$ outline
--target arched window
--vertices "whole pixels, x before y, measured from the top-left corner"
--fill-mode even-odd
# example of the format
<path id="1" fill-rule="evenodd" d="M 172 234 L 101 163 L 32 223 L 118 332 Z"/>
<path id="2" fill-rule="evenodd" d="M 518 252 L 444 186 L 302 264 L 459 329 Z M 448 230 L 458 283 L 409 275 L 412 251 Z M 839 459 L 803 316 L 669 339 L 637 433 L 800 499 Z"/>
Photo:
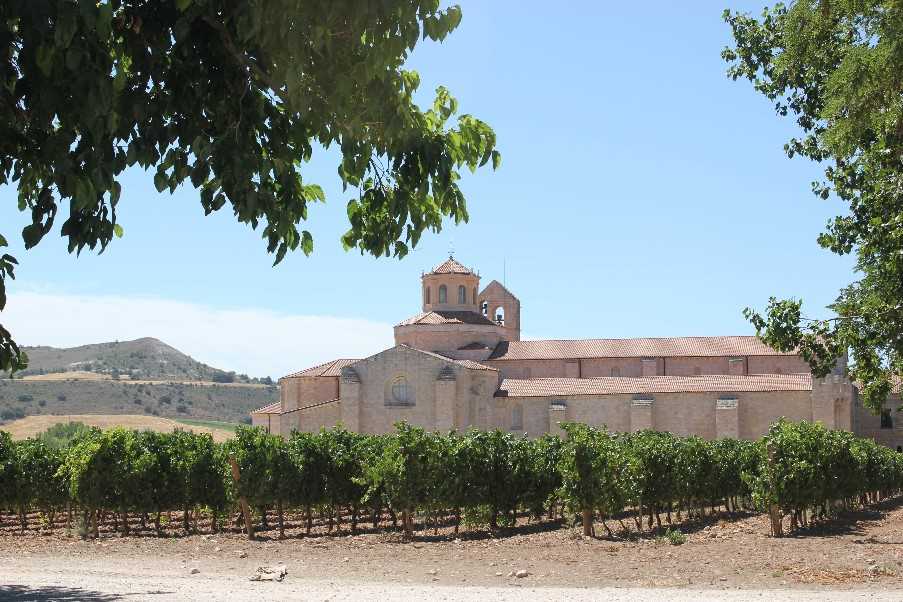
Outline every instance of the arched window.
<path id="1" fill-rule="evenodd" d="M 487 316 L 488 316 L 488 302 L 484 300 L 484 301 L 481 302 L 481 311 L 482 315 Z"/>
<path id="2" fill-rule="evenodd" d="M 387 405 L 414 405 L 414 398 L 413 391 L 405 376 L 397 376 L 391 383 L 387 398 Z"/>
<path id="3" fill-rule="evenodd" d="M 494 320 L 499 326 L 504 326 L 505 323 L 504 308 L 500 306 L 495 309 L 494 314 Z"/>
<path id="4" fill-rule="evenodd" d="M 466 288 L 463 284 L 458 287 L 458 304 L 462 305 L 466 304 Z"/>
<path id="5" fill-rule="evenodd" d="M 441 304 L 447 303 L 447 289 L 445 284 L 439 286 L 439 298 L 438 302 Z"/>
<path id="6" fill-rule="evenodd" d="M 426 287 L 424 293 L 424 298 L 425 304 L 430 304 L 431 302 L 430 287 Z"/>

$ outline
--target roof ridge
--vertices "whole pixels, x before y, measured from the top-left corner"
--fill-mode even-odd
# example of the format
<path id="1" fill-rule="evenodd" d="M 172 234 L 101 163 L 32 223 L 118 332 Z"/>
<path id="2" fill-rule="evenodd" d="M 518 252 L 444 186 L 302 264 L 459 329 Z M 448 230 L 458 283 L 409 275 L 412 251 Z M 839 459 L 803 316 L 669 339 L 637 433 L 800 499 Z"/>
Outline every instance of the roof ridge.
<path id="1" fill-rule="evenodd" d="M 416 348 L 406 344 L 402 343 L 395 346 L 412 350 L 421 353 L 456 364 L 469 369 L 480 369 L 498 371 L 498 369 L 472 360 L 462 360 L 451 358 L 442 354 L 421 349 Z M 480 368 L 475 368 L 472 366 L 480 366 Z"/>

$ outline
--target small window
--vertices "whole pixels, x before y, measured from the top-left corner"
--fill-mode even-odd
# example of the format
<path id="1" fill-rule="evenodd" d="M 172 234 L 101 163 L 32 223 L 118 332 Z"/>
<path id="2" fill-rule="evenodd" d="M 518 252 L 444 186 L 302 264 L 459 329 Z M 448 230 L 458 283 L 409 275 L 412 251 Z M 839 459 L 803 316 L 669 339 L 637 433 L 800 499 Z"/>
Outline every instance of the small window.
<path id="1" fill-rule="evenodd" d="M 462 305 L 466 304 L 466 287 L 461 284 L 458 288 L 458 304 Z"/>
<path id="2" fill-rule="evenodd" d="M 484 301 L 481 302 L 481 312 L 484 316 L 488 316 L 488 302 L 484 300 Z"/>
<path id="3" fill-rule="evenodd" d="M 430 304 L 431 302 L 430 288 L 426 287 L 424 292 L 424 296 L 425 304 Z"/>
<path id="4" fill-rule="evenodd" d="M 439 286 L 439 297 L 438 301 L 441 305 L 447 303 L 447 288 L 444 284 Z"/>
<path id="5" fill-rule="evenodd" d="M 510 430 L 523 431 L 523 408 L 520 404 L 516 404 L 512 407 L 511 420 L 511 426 Z"/>
<path id="6" fill-rule="evenodd" d="M 621 372 L 619 367 L 612 367 L 610 372 L 610 376 L 613 377 L 619 377 L 621 376 Z"/>
<path id="7" fill-rule="evenodd" d="M 881 411 L 880 422 L 880 429 L 893 429 L 893 420 L 889 409 L 885 409 Z"/>
<path id="8" fill-rule="evenodd" d="M 504 308 L 500 306 L 495 309 L 494 314 L 494 320 L 498 325 L 503 326 L 505 325 L 505 321 Z"/>

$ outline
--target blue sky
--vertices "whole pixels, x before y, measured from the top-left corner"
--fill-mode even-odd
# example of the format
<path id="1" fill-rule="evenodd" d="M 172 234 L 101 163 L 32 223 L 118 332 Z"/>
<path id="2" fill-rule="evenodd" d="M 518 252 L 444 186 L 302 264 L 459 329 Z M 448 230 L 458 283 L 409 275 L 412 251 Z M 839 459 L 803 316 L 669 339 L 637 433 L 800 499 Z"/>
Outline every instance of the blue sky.
<path id="1" fill-rule="evenodd" d="M 501 169 L 465 176 L 462 186 L 468 200 L 471 222 L 428 236 L 405 260 L 367 258 L 341 248 L 348 194 L 342 192 L 331 153 L 316 157 L 304 179 L 323 185 L 329 202 L 312 208 L 308 227 L 315 236 L 315 255 L 294 254 L 274 269 L 258 233 L 236 223 L 228 209 L 205 218 L 193 188 L 157 195 L 150 174 L 137 170 L 125 174 L 119 219 L 126 233 L 102 255 L 68 256 L 57 231 L 32 251 L 23 252 L 18 234 L 27 217 L 16 210 L 14 189 L 0 187 L 0 224 L 20 261 L 19 278 L 11 285 L 8 309 L 0 318 L 22 343 L 66 345 L 155 335 L 205 361 L 229 369 L 273 376 L 336 356 L 359 356 L 391 344 L 391 325 L 420 310 L 419 273 L 442 261 L 453 245 L 457 259 L 480 270 L 485 282 L 505 276 L 508 287 L 521 299 L 524 336 L 534 338 L 564 338 L 752 334 L 740 311 L 747 305 L 762 306 L 770 295 L 803 297 L 807 315 L 819 316 L 853 275 L 851 261 L 821 250 L 814 240 L 829 218 L 844 209 L 838 200 L 819 201 L 810 192 L 810 182 L 821 174 L 818 165 L 785 158 L 783 144 L 796 130 L 746 83 L 727 80 L 720 51 L 731 39 L 720 14 L 725 7 L 758 13 L 763 3 L 727 0 L 680 3 L 525 2 L 462 0 L 462 26 L 441 44 L 423 42 L 408 64 L 421 73 L 423 103 L 431 101 L 433 88 L 444 83 L 459 100 L 461 109 L 493 125 L 503 157 Z"/>

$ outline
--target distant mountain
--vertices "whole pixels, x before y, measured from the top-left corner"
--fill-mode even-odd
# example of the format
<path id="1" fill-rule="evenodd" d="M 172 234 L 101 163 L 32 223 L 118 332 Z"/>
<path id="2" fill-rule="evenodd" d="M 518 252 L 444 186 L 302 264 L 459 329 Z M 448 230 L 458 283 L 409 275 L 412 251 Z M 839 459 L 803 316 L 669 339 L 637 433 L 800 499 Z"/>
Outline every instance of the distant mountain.
<path id="1" fill-rule="evenodd" d="M 143 338 L 139 340 L 93 344 L 70 348 L 40 346 L 24 348 L 29 357 L 29 368 L 16 374 L 14 379 L 0 378 L 0 423 L 29 415 L 132 414 L 237 422 L 247 421 L 250 410 L 278 401 L 278 389 L 269 378 L 253 378 L 217 369 L 198 361 L 155 338 Z"/>
<path id="2" fill-rule="evenodd" d="M 239 375 L 214 368 L 196 360 L 156 338 L 147 337 L 136 340 L 92 344 L 69 348 L 58 348 L 46 346 L 23 347 L 29 358 L 28 368 L 20 372 L 16 376 L 27 376 L 73 372 L 89 372 L 134 380 L 212 381 L 217 382 L 258 382 L 270 385 L 269 379 L 250 379 L 245 375 Z"/>

